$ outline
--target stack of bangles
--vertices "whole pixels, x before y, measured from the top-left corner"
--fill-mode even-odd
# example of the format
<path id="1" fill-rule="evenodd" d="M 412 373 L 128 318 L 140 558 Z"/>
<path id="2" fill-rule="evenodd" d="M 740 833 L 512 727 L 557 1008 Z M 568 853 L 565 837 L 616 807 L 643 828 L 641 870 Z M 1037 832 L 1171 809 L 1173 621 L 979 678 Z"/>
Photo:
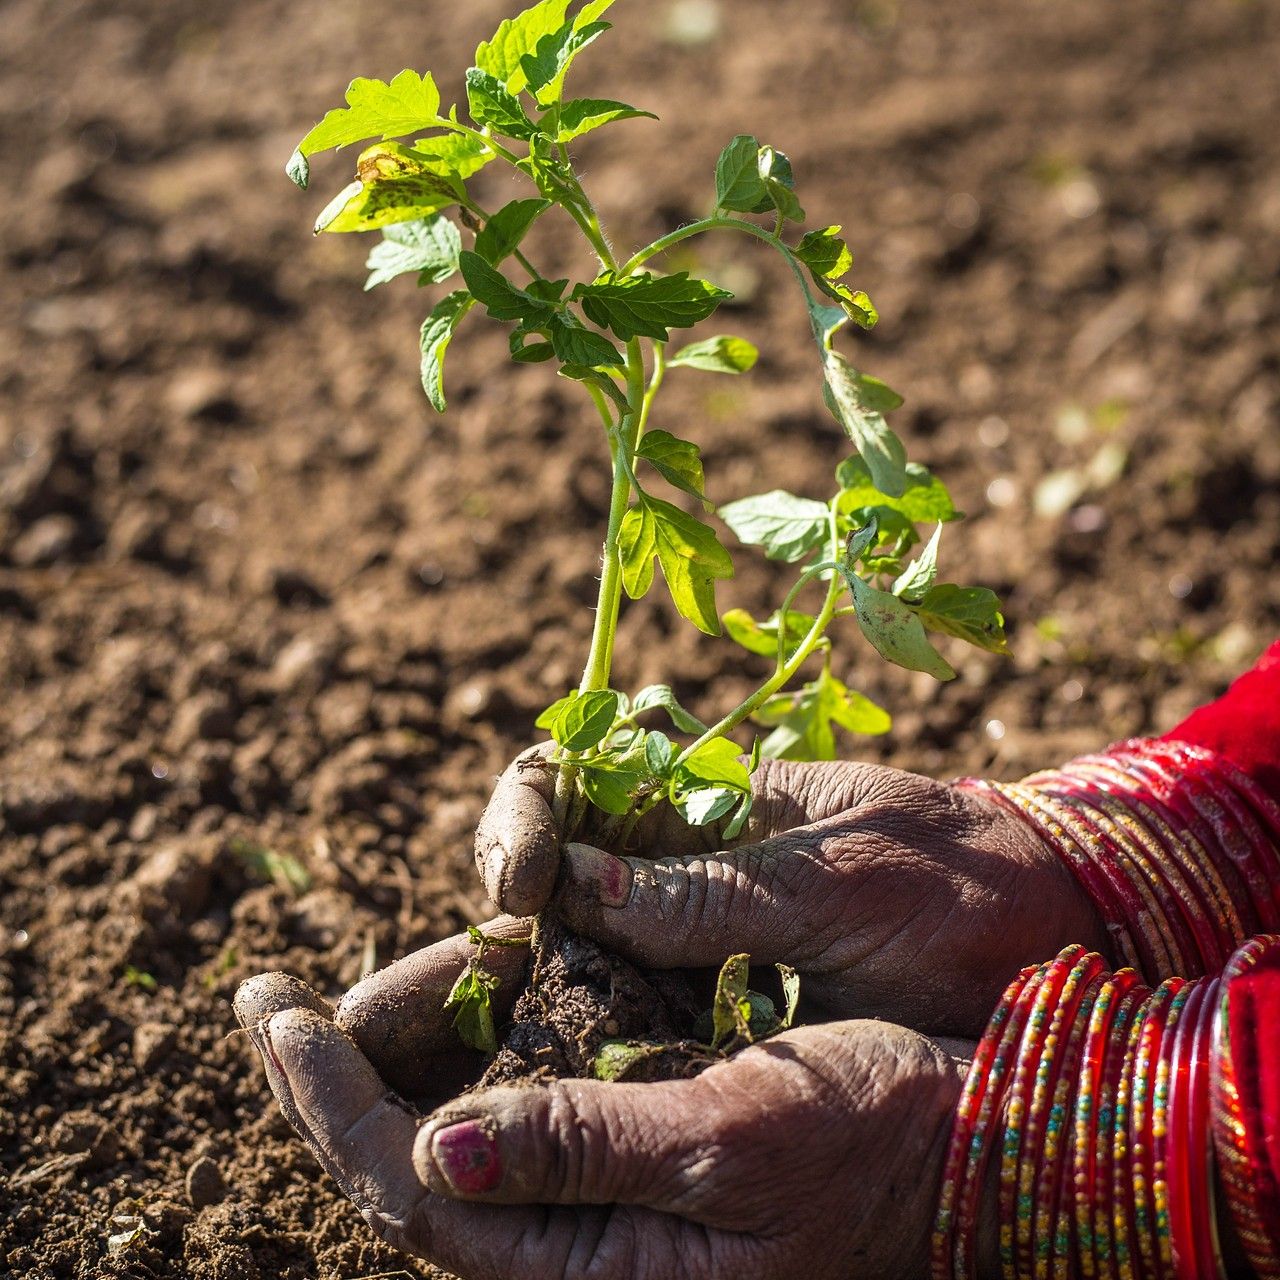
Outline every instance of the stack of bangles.
<path id="1" fill-rule="evenodd" d="M 1004 1278 L 1095 1277 L 1105 1280 L 1227 1280 L 1218 1227 L 1227 1222 L 1254 1276 L 1280 1280 L 1280 1011 L 1280 807 L 1246 775 L 1215 753 L 1177 741 L 1131 741 L 1013 785 L 963 780 L 1017 813 L 1064 859 L 1093 900 L 1126 967 L 1112 974 L 1103 958 L 1078 946 L 1020 974 L 1005 992 L 977 1048 L 955 1117 L 932 1242 L 932 1280 L 976 1277 L 980 1212 L 989 1174 L 998 1181 L 999 1257 Z"/>

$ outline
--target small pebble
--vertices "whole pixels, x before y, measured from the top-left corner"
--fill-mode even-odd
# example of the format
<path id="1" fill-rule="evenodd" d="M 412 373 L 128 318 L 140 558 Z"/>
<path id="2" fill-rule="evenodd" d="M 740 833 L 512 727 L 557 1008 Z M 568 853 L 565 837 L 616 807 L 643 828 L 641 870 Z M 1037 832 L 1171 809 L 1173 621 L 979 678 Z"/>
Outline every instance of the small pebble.
<path id="1" fill-rule="evenodd" d="M 173 1028 L 163 1024 L 149 1022 L 140 1024 L 135 1028 L 132 1045 L 133 1059 L 138 1068 L 146 1074 L 155 1070 L 171 1052 L 176 1042 L 176 1033 Z"/>
<path id="2" fill-rule="evenodd" d="M 211 1157 L 204 1156 L 197 1159 L 189 1168 L 186 1177 L 185 1184 L 188 1197 L 195 1208 L 200 1209 L 219 1202 L 224 1199 L 227 1193 L 226 1182 L 218 1165 Z"/>

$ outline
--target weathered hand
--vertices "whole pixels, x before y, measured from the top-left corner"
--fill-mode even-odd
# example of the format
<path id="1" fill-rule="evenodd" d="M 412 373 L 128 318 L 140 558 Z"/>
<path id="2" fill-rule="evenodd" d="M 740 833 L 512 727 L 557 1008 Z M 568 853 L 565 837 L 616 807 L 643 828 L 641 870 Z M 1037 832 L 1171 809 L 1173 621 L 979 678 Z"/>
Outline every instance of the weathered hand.
<path id="1" fill-rule="evenodd" d="M 896 769 L 843 762 L 804 764 L 765 760 L 754 777 L 756 802 L 744 842 L 721 850 L 711 829 L 691 829 L 668 807 L 655 811 L 639 830 L 647 857 L 617 857 L 587 844 L 562 844 L 551 810 L 554 775 L 537 750 L 523 754 L 502 776 L 477 831 L 476 859 L 490 896 L 503 910 L 532 915 L 554 898 L 556 910 L 571 926 L 642 965 L 654 967 L 716 966 L 732 953 L 751 952 L 753 963 L 786 962 L 802 972 L 805 995 L 836 1017 L 877 1016 L 933 1033 L 978 1036 L 1003 988 L 1019 969 L 1075 941 L 1109 955 L 1106 930 L 1087 897 L 1055 855 L 1017 818 L 971 792 Z"/>
<path id="2" fill-rule="evenodd" d="M 960 1067 L 943 1047 L 904 1029 L 877 1022 L 830 1023 L 781 1034 L 685 1081 L 662 1084 L 610 1084 L 582 1081 L 476 1091 L 422 1119 L 387 1084 L 392 1079 L 412 1097 L 455 1087 L 458 1050 L 439 1007 L 469 952 L 465 940 L 453 938 L 369 978 L 342 1000 L 335 1015 L 302 984 L 275 974 L 252 979 L 237 994 L 236 1011 L 262 1053 L 270 1083 L 288 1119 L 381 1238 L 471 1280 L 667 1280 L 671 1278 L 757 1280 L 921 1277 L 951 1116 L 961 1085 Z M 508 965 L 506 996 L 512 995 L 519 956 L 496 950 L 485 957 Z"/>

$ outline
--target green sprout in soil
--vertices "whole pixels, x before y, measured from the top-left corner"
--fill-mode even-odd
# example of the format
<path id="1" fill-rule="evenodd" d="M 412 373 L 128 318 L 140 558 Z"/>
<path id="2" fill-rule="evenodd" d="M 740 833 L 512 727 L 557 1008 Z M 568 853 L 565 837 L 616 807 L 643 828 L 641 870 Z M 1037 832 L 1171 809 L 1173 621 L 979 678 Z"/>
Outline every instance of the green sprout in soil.
<path id="1" fill-rule="evenodd" d="M 548 363 L 580 387 L 598 414 L 613 479 L 593 631 L 580 682 L 536 719 L 554 742 L 558 816 L 571 832 L 595 809 L 598 837 L 623 846 L 641 816 L 669 803 L 692 825 L 716 824 L 724 841 L 744 831 L 751 810 L 751 774 L 762 755 L 796 760 L 833 759 L 837 731 L 884 734 L 890 715 L 842 680 L 832 645 L 837 636 L 859 635 L 890 663 L 948 681 L 956 674 L 929 638 L 937 632 L 999 654 L 1007 651 L 999 602 L 990 590 L 938 581 L 942 526 L 960 518 L 944 484 L 908 455 L 886 418 L 903 400 L 880 379 L 857 368 L 835 345 L 845 327 L 869 331 L 879 319 L 869 296 L 845 283 L 853 258 L 837 224 L 808 230 L 787 155 L 744 134 L 728 142 L 715 165 L 712 211 L 625 256 L 612 245 L 572 160 L 571 145 L 585 134 L 652 114 L 616 100 L 566 97 L 566 79 L 577 57 L 610 29 L 601 18 L 615 0 L 543 0 L 499 26 L 466 73 L 466 103 L 444 110 L 433 76 L 404 69 L 388 83 L 362 77 L 301 141 L 286 170 L 305 189 L 314 154 L 363 142 L 354 180 L 323 208 L 316 232 L 382 232 L 368 259 L 367 289 L 412 274 L 420 287 L 462 281 L 436 303 L 420 329 L 422 382 L 433 408 L 445 412 L 445 353 L 466 316 L 478 308 L 510 329 L 510 354 L 516 363 Z M 754 366 L 758 351 L 743 338 L 721 335 L 674 347 L 672 334 L 708 319 L 732 295 L 711 281 L 657 269 L 667 250 L 709 232 L 749 237 L 777 252 L 799 285 L 822 374 L 824 400 L 855 449 L 836 469 L 833 496 L 823 501 L 775 489 L 716 508 L 708 501 L 699 445 L 656 425 L 658 394 L 669 376 L 691 371 L 741 376 Z M 664 683 L 629 694 L 612 686 L 614 644 L 623 595 L 637 601 L 654 589 L 659 571 L 676 610 L 702 633 L 722 634 L 773 664 L 760 688 L 708 724 L 696 718 Z M 742 542 L 798 569 L 781 607 L 765 618 L 716 609 L 716 584 L 735 572 L 712 513 Z M 521 248 L 534 222 L 556 215 L 576 231 L 592 261 L 585 279 L 548 278 Z M 490 212 L 468 183 L 490 164 L 508 166 L 531 184 L 529 194 Z M 731 735 L 749 721 L 770 730 L 746 756 Z M 470 1007 L 487 1006 L 487 991 L 473 966 Z M 649 711 L 665 714 L 666 731 L 639 723 Z"/>

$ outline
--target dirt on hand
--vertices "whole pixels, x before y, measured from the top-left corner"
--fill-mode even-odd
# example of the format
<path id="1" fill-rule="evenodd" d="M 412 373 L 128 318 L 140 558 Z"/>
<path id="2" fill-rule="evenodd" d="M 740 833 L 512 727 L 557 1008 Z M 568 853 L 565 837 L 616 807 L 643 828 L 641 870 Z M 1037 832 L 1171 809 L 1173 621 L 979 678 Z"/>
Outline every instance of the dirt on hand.
<path id="1" fill-rule="evenodd" d="M 307 1280 L 432 1274 L 376 1240 L 282 1121 L 228 1003 L 238 981 L 264 969 L 289 970 L 333 998 L 366 971 L 486 916 L 470 836 L 496 772 L 532 738 L 534 716 L 571 684 L 586 650 L 609 481 L 598 428 L 574 387 L 506 361 L 506 333 L 476 319 L 449 351 L 450 415 L 435 417 L 418 386 L 416 333 L 429 301 L 407 281 L 361 293 L 366 239 L 310 236 L 310 221 L 348 162 L 317 163 L 314 195 L 295 192 L 281 170 L 294 142 L 357 74 L 463 67 L 511 5 L 148 2 L 11 0 L 0 14 L 0 156 L 14 184 L 0 211 L 0 1028 L 0 1276 Z M 950 538 L 954 576 L 996 587 L 1007 601 L 1013 660 L 968 655 L 947 687 L 872 663 L 839 674 L 897 714 L 892 734 L 842 749 L 924 772 L 1017 774 L 1130 734 L 1165 728 L 1218 691 L 1280 631 L 1280 77 L 1280 11 L 1268 4 L 1108 3 L 706 0 L 720 31 L 701 44 L 686 3 L 616 4 L 613 66 L 584 59 L 577 91 L 657 110 L 663 121 L 628 124 L 631 150 L 579 143 L 578 157 L 615 241 L 634 246 L 705 212 L 718 149 L 746 131 L 790 153 L 814 224 L 841 221 L 883 320 L 854 358 L 908 396 L 898 427 L 972 517 Z M 714 322 L 766 352 L 749 377 L 672 376 L 664 423 L 701 443 L 715 501 L 776 487 L 821 497 L 848 446 L 822 406 L 809 335 L 791 283 L 764 254 L 703 240 L 670 269 L 694 268 L 738 294 Z M 625 610 L 616 658 L 622 688 L 664 680 L 698 713 L 733 704 L 756 682 L 762 661 L 692 632 L 657 595 Z M 785 593 L 786 570 L 745 553 L 719 604 L 768 613 Z M 578 270 L 549 229 L 533 246 L 549 266 Z"/>

